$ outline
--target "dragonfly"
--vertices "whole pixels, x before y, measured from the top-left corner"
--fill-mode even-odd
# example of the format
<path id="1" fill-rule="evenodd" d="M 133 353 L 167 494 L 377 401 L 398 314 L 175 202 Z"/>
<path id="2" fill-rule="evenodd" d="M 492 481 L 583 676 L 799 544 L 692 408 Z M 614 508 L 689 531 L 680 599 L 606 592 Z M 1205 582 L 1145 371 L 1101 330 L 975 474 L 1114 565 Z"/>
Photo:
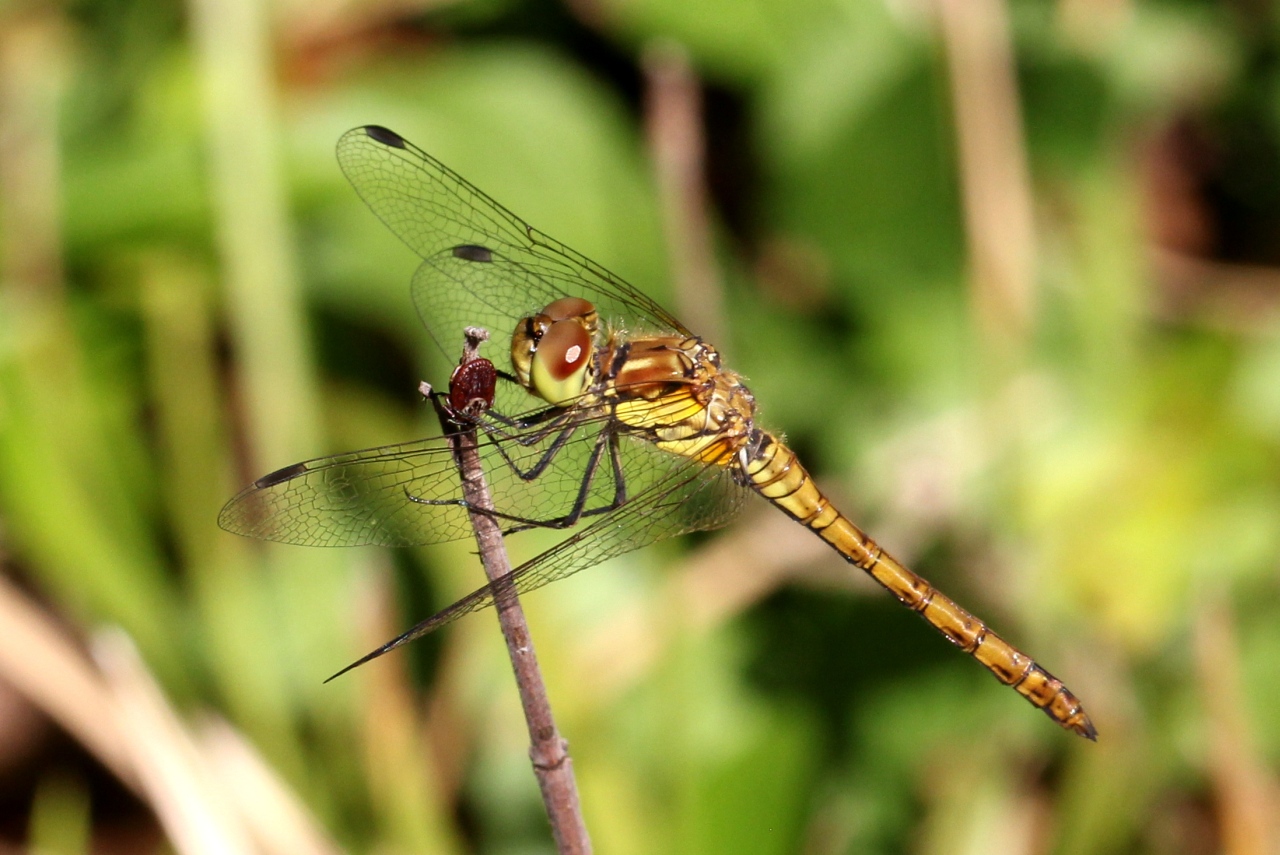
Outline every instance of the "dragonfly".
<path id="1" fill-rule="evenodd" d="M 789 447 L 757 422 L 757 402 L 739 375 L 724 365 L 717 350 L 644 294 L 592 260 L 531 226 L 424 151 L 385 127 L 370 125 L 347 131 L 336 146 L 339 165 L 361 198 L 388 227 L 422 259 L 410 286 L 417 312 L 441 353 L 449 358 L 465 327 L 485 328 L 506 351 L 494 359 L 493 384 L 483 389 L 467 419 L 493 496 L 491 513 L 507 534 L 534 529 L 566 530 L 565 540 L 514 569 L 507 578 L 485 585 L 339 672 L 362 664 L 494 602 L 504 586 L 522 594 L 663 538 L 726 526 L 754 493 L 820 538 L 1060 726 L 1093 741 L 1098 732 L 1078 699 L 1061 681 L 886 551 L 834 506 Z M 299 462 L 263 476 L 226 503 L 218 522 L 229 532 L 272 541 L 313 546 L 415 546 L 465 538 L 472 532 L 450 439 L 446 435 Z"/>

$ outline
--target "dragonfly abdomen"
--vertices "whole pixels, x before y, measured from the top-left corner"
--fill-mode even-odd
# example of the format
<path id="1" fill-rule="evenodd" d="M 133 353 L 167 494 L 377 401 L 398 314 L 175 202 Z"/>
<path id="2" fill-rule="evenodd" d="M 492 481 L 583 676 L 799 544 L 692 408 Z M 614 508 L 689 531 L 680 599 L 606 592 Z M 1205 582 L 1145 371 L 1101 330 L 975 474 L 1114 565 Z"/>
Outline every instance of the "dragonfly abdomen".
<path id="1" fill-rule="evenodd" d="M 846 560 L 859 567 L 958 646 L 985 666 L 1001 682 L 1008 685 L 1062 726 L 1088 738 L 1096 740 L 1096 731 L 1078 699 L 1056 678 L 919 575 L 902 565 L 839 511 L 821 491 L 793 452 L 771 435 L 760 430 L 750 446 L 753 450 L 743 466 L 748 481 L 756 491 L 831 545 Z"/>

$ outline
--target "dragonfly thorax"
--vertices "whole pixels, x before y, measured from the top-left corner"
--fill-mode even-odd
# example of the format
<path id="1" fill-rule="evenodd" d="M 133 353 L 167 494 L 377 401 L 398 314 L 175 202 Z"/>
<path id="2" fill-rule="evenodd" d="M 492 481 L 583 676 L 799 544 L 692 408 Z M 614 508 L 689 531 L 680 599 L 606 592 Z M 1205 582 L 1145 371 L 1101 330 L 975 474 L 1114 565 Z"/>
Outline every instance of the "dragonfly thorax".
<path id="1" fill-rule="evenodd" d="M 755 432 L 755 399 L 737 374 L 722 367 L 717 350 L 696 336 L 650 335 L 610 341 L 611 366 L 603 392 L 619 422 L 669 452 L 704 462 L 731 466 Z"/>
<path id="2" fill-rule="evenodd" d="M 593 382 L 595 370 L 594 356 L 598 317 L 595 306 L 585 299 L 568 297 L 555 300 L 537 314 L 525 318 L 517 326 L 512 338 L 511 349 L 512 364 L 519 382 L 533 393 L 554 405 L 560 405 L 583 394 Z"/>

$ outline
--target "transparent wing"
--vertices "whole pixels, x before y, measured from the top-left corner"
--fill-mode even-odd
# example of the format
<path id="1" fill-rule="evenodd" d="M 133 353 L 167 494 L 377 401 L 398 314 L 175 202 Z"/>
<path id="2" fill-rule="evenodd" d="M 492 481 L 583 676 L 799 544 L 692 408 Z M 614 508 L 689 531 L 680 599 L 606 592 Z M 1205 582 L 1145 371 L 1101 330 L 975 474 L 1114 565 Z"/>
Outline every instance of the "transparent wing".
<path id="1" fill-rule="evenodd" d="M 219 526 L 235 534 L 310 547 L 363 545 L 408 546 L 444 542 L 469 536 L 471 531 L 450 442 L 442 436 L 304 461 L 266 475 L 231 499 L 219 514 Z M 575 516 L 589 519 L 619 504 L 621 481 L 611 449 L 608 419 L 582 417 L 582 412 L 569 412 L 563 417 L 520 429 L 489 422 L 479 439 L 479 452 L 503 529 L 568 525 Z M 640 487 L 646 482 L 645 472 L 634 474 Z"/>
<path id="2" fill-rule="evenodd" d="M 566 290 L 548 279 L 536 275 L 526 266 L 510 261 L 493 251 L 485 262 L 456 257 L 452 250 L 446 250 L 427 259 L 417 270 L 412 280 L 411 293 L 421 321 L 446 356 L 457 353 L 464 329 L 473 326 L 484 327 L 490 334 L 490 341 L 480 347 L 483 355 L 509 374 L 514 371 L 510 351 L 513 331 L 519 321 L 540 311 L 554 300 L 566 295 Z M 496 391 L 493 408 L 502 413 L 520 412 L 536 405 L 539 399 L 518 384 L 502 383 Z"/>
<path id="3" fill-rule="evenodd" d="M 445 354 L 454 354 L 462 326 L 485 325 L 498 343 L 507 342 L 516 322 L 559 297 L 574 296 L 592 300 L 606 324 L 633 332 L 689 332 L 655 302 L 591 260 L 533 228 L 425 152 L 383 127 L 367 126 L 348 131 L 337 144 L 338 163 L 360 196 L 388 227 L 426 261 L 414 279 L 414 297 L 419 313 Z"/>
<path id="4" fill-rule="evenodd" d="M 485 585 L 338 672 L 331 679 L 473 612 L 490 606 L 509 589 L 522 594 L 643 546 L 684 533 L 719 528 L 729 523 L 740 511 L 749 489 L 736 482 L 730 469 L 670 455 L 645 442 L 627 436 L 624 446 L 628 471 L 660 472 L 621 508 L 594 521 L 563 542 L 514 569 L 504 580 Z"/>

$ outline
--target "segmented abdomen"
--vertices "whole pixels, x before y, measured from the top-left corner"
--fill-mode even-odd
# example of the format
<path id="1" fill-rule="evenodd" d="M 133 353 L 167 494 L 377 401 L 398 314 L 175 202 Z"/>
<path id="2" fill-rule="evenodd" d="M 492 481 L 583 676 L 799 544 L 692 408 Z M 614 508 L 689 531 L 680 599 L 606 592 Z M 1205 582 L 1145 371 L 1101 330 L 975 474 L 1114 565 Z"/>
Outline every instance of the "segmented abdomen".
<path id="1" fill-rule="evenodd" d="M 832 505 L 794 454 L 773 436 L 761 430 L 747 447 L 754 449 L 744 464 L 749 483 L 762 495 L 826 541 L 847 560 L 863 570 L 980 663 L 1060 725 L 1094 741 L 1097 731 L 1077 698 L 1054 676 L 988 628 L 984 623 L 892 557 Z"/>

